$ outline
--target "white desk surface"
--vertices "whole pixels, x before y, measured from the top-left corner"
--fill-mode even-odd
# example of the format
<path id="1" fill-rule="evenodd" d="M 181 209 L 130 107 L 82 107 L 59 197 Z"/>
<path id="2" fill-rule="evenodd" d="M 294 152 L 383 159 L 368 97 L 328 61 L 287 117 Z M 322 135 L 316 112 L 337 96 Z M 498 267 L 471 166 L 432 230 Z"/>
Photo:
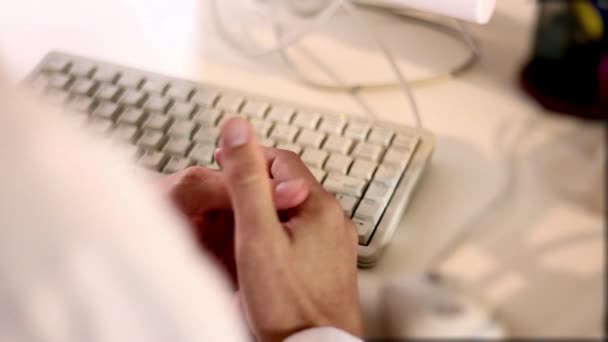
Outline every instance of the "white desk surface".
<path id="1" fill-rule="evenodd" d="M 505 171 L 493 144 L 501 127 L 523 125 L 535 117 L 539 123 L 526 137 L 520 147 L 515 182 L 507 199 L 486 213 L 476 227 L 482 228 L 439 268 L 456 276 L 491 305 L 513 335 L 522 337 L 553 336 L 599 336 L 602 330 L 603 292 L 603 219 L 554 194 L 539 172 L 538 161 L 555 147 L 563 131 L 598 131 L 574 121 L 547 115 L 517 88 L 517 75 L 528 54 L 536 7 L 535 2 L 526 0 L 499 1 L 496 15 L 487 26 L 473 27 L 474 34 L 481 40 L 484 57 L 479 65 L 461 77 L 414 89 L 426 127 L 438 137 L 435 154 L 393 241 L 376 267 L 360 272 L 361 291 L 370 336 L 378 336 L 376 295 L 383 280 L 407 273 L 428 270 L 430 260 L 448 240 L 462 231 L 461 225 L 499 191 L 505 179 Z M 102 2 L 69 0 L 0 0 L 0 58 L 17 79 L 23 77 L 48 50 L 57 49 L 175 75 L 346 112 L 359 113 L 359 109 L 347 95 L 324 93 L 304 86 L 290 78 L 274 58 L 251 60 L 241 57 L 222 43 L 215 33 L 207 14 L 196 0 L 165 1 L 159 0 L 107 0 Z M 410 36 L 395 54 L 412 74 L 424 74 L 436 64 L 443 65 L 458 53 L 456 47 Z M 366 72 L 365 77 L 386 73 L 382 66 L 357 67 L 363 58 L 375 58 L 368 45 L 362 44 L 360 58 L 339 58 L 346 52 L 359 54 L 352 46 L 321 35 L 314 41 L 323 45 L 323 54 L 341 62 L 346 69 Z M 382 120 L 411 124 L 398 90 L 363 94 Z"/>

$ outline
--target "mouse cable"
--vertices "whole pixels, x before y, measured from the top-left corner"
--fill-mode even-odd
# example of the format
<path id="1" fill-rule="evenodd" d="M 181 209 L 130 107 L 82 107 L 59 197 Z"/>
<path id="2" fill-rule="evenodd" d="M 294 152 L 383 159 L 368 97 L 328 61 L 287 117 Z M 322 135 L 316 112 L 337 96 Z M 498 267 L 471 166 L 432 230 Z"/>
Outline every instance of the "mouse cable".
<path id="1" fill-rule="evenodd" d="M 364 103 L 359 94 L 362 90 L 400 87 L 404 94 L 411 110 L 416 126 L 423 127 L 417 104 L 412 93 L 411 86 L 425 84 L 449 78 L 470 69 L 478 61 L 480 54 L 479 49 L 475 40 L 460 21 L 456 21 L 459 31 L 449 26 L 428 20 L 411 16 L 401 12 L 387 11 L 401 18 L 407 18 L 455 37 L 461 37 L 471 51 L 469 58 L 462 64 L 444 73 L 422 79 L 406 81 L 389 49 L 381 40 L 371 25 L 362 15 L 358 5 L 349 0 L 333 0 L 329 6 L 311 19 L 313 23 L 306 29 L 298 31 L 290 36 L 283 35 L 279 22 L 275 21 L 271 22 L 277 45 L 273 47 L 254 51 L 247 48 L 228 32 L 220 15 L 217 0 L 210 0 L 213 21 L 221 38 L 242 54 L 249 57 L 261 57 L 277 53 L 292 74 L 301 82 L 309 86 L 327 91 L 347 92 L 371 118 L 376 117 L 370 107 Z M 306 77 L 289 57 L 286 50 L 296 44 L 309 33 L 317 29 L 332 19 L 341 8 L 346 9 L 349 14 L 367 28 L 368 33 L 382 52 L 396 77 L 396 81 L 368 84 L 348 85 L 343 81 L 317 58 L 311 58 L 315 64 L 321 67 L 334 82 L 333 85 L 324 84 Z M 379 9 L 380 13 L 386 13 L 387 9 Z"/>
<path id="2" fill-rule="evenodd" d="M 429 272 L 434 273 L 438 272 L 440 267 L 451 257 L 455 254 L 460 247 L 482 229 L 488 229 L 480 225 L 488 212 L 494 212 L 502 204 L 507 202 L 516 187 L 518 179 L 518 169 L 519 165 L 518 154 L 522 145 L 531 134 L 539 129 L 540 121 L 538 118 L 533 116 L 523 121 L 519 130 L 512 129 L 513 121 L 507 122 L 500 124 L 494 138 L 494 148 L 499 156 L 498 158 L 501 163 L 501 169 L 504 170 L 504 181 L 501 186 L 483 206 L 456 228 L 457 232 L 456 236 L 450 239 L 445 246 L 432 256 L 427 268 Z M 507 139 L 509 128 L 514 131 L 514 143 L 508 147 Z"/>

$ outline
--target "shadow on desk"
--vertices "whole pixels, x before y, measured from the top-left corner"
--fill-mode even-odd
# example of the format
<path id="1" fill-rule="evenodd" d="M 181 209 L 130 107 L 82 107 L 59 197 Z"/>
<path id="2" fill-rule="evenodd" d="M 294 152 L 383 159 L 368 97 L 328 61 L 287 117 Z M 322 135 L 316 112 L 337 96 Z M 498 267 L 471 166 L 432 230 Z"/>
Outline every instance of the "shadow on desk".
<path id="1" fill-rule="evenodd" d="M 543 176 L 539 163 L 540 157 L 556 147 L 555 140 L 549 139 L 521 155 L 516 169 L 517 180 L 510 196 L 484 215 L 473 227 L 459 227 L 461 222 L 483 205 L 483 201 L 497 191 L 504 180 L 498 162 L 464 141 L 451 137 L 439 137 L 435 156 L 405 216 L 400 230 L 375 269 L 360 274 L 360 283 L 368 336 L 375 338 L 384 337 L 378 298 L 387 280 L 407 274 L 429 271 L 428 261 L 452 239 L 463 232 L 455 229 L 474 229 L 474 233 L 437 267 L 443 273 L 458 279 L 473 293 L 484 300 L 503 322 L 512 337 L 598 337 L 602 335 L 604 292 L 604 234 L 602 217 L 591 213 L 578 203 L 555 197 L 545 182 L 539 181 Z"/>

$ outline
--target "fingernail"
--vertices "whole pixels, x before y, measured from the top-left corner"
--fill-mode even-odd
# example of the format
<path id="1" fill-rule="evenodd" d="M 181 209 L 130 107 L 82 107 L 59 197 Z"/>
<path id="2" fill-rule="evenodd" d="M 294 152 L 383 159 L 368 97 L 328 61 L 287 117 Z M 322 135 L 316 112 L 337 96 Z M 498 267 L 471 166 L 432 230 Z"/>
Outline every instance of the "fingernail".
<path id="1" fill-rule="evenodd" d="M 241 118 L 233 118 L 227 122 L 223 129 L 222 136 L 222 146 L 232 148 L 241 146 L 247 143 L 249 136 L 249 129 L 247 121 Z"/>
<path id="2" fill-rule="evenodd" d="M 304 186 L 304 182 L 306 182 L 302 179 L 294 179 L 292 180 L 286 181 L 278 184 L 275 188 L 276 193 L 281 194 L 288 194 Z"/>

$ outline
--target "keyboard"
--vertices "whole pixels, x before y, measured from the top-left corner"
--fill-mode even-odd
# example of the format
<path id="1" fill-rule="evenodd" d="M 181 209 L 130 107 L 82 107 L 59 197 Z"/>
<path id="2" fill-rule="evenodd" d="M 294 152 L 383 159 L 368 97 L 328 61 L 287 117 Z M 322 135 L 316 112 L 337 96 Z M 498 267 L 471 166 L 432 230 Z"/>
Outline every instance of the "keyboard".
<path id="1" fill-rule="evenodd" d="M 59 105 L 89 128 L 112 139 L 126 142 L 131 149 L 133 158 L 143 166 L 160 173 L 171 173 L 196 165 L 218 169 L 214 156 L 223 122 L 233 116 L 243 116 L 251 122 L 264 146 L 289 150 L 299 155 L 315 177 L 327 191 L 333 193 L 357 228 L 359 238 L 358 263 L 360 267 L 372 267 L 394 235 L 413 191 L 433 151 L 435 137 L 426 130 L 383 122 L 375 122 L 326 110 L 309 107 L 203 83 L 179 79 L 83 57 L 51 51 L 39 64 L 27 79 L 29 85 L 51 103 Z"/>

